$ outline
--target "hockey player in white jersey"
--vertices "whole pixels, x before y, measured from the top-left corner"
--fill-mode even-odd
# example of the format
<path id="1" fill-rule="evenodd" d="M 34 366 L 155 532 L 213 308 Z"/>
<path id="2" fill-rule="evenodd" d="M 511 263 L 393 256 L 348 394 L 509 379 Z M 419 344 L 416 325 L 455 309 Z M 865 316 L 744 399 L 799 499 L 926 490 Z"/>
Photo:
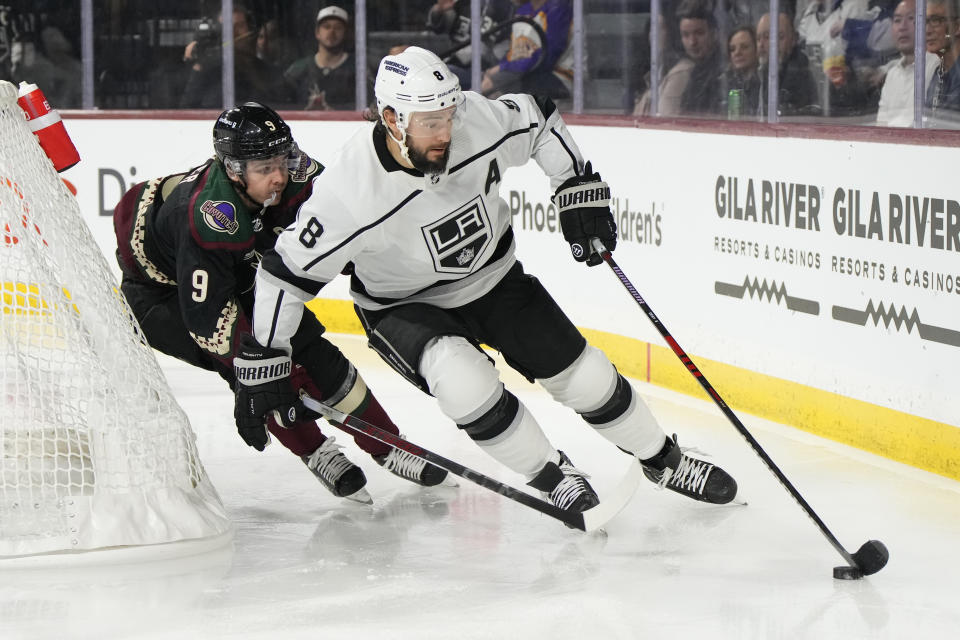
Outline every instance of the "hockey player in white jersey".
<path id="1" fill-rule="evenodd" d="M 460 89 L 457 79 L 432 52 L 414 47 L 381 60 L 374 85 L 379 119 L 375 126 L 363 129 L 345 144 L 338 159 L 315 179 L 312 194 L 302 207 L 296 223 L 281 234 L 273 251 L 264 255 L 257 273 L 253 333 L 260 346 L 287 352 L 306 302 L 343 271 L 350 273 L 352 297 L 372 348 L 411 383 L 436 397 L 441 411 L 492 457 L 521 475 L 559 508 L 581 511 L 599 503 L 584 473 L 550 443 L 535 418 L 503 384 L 493 362 L 478 346 L 483 342 L 502 353 L 507 363 L 529 379 L 538 381 L 557 401 L 577 412 L 599 434 L 640 461 L 649 480 L 696 500 L 721 504 L 736 497 L 736 482 L 723 469 L 688 455 L 661 429 L 648 407 L 603 353 L 589 344 L 536 278 L 526 273 L 514 254 L 514 237 L 508 205 L 498 194 L 503 171 L 534 159 L 550 178 L 564 234 L 576 260 L 592 265 L 602 262 L 588 241 L 598 237 L 610 251 L 616 246 L 616 227 L 609 206 L 609 188 L 584 160 L 552 101 L 523 94 L 506 95 L 495 101 Z M 287 393 L 292 411 L 303 411 L 302 405 Z"/>

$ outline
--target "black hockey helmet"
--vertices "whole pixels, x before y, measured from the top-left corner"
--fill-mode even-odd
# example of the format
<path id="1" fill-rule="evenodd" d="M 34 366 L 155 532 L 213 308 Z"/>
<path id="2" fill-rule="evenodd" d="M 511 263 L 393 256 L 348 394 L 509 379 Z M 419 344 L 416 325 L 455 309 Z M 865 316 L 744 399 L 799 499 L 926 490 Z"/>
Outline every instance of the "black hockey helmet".
<path id="1" fill-rule="evenodd" d="M 213 127 L 213 143 L 217 158 L 227 166 L 232 162 L 241 165 L 248 160 L 276 157 L 282 155 L 291 155 L 296 149 L 290 128 L 274 110 L 260 103 L 254 102 L 247 102 L 239 106 L 229 109 L 221 113 Z"/>

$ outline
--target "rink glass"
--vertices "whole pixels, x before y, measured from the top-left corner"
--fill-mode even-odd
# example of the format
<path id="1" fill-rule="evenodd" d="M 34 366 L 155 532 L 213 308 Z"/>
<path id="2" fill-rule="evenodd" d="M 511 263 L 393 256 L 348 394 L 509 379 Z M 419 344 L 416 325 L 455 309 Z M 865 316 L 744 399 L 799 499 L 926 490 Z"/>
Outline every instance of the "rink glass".
<path id="1" fill-rule="evenodd" d="M 256 3 L 256 10 L 231 12 L 226 23 L 213 3 L 178 0 L 162 3 L 133 0 L 124 3 L 64 2 L 55 13 L 31 6 L 0 9 L 12 52 L 0 66 L 0 77 L 42 83 L 55 109 L 221 109 L 258 96 L 249 95 L 244 61 L 256 58 L 259 76 L 278 80 L 293 61 L 316 54 L 315 23 L 317 2 L 275 0 Z M 754 119 L 769 122 L 851 125 L 874 125 L 884 70 L 899 59 L 892 32 L 893 3 L 852 13 L 835 29 L 827 28 L 831 15 L 816 17 L 811 0 L 730 0 L 711 14 L 718 44 L 716 69 L 722 73 L 730 62 L 722 44 L 737 26 L 752 25 L 760 37 L 763 111 Z M 685 3 L 679 0 L 569 0 L 573 19 L 569 56 L 572 72 L 569 95 L 554 99 L 562 113 L 632 115 L 644 93 L 657 86 L 683 55 L 678 15 Z M 368 106 L 372 98 L 372 68 L 391 48 L 414 44 L 442 53 L 455 46 L 449 33 L 434 33 L 424 27 L 431 0 L 398 3 L 373 0 L 340 2 L 352 17 L 347 29 L 348 64 L 356 66 L 356 111 Z M 786 86 L 771 92 L 768 80 L 780 83 L 780 76 L 769 71 L 783 56 L 761 43 L 772 29 L 761 30 L 758 23 L 774 4 L 790 15 L 787 23 L 796 36 L 793 73 L 809 72 L 814 99 L 791 105 Z M 947 7 L 919 2 L 917 20 L 931 14 L 926 29 L 957 32 L 960 24 Z M 480 63 L 481 71 L 508 53 L 510 27 L 485 41 Z M 678 116 L 726 120 L 726 90 L 718 87 L 716 100 L 706 99 L 705 105 Z M 953 104 L 944 109 L 940 98 L 936 114 L 926 109 L 923 127 L 956 128 Z M 268 102 L 278 110 L 299 110 L 303 106 L 271 85 Z M 187 85 L 194 66 L 205 69 L 198 83 Z M 224 13 L 241 6 L 240 2 L 222 2 Z M 918 100 L 927 99 L 928 86 L 915 89 Z M 925 38 L 920 38 L 914 51 L 922 53 Z M 654 14 L 660 26 L 654 33 L 650 27 Z M 648 115 L 659 117 L 656 105 Z M 471 68 L 461 69 L 467 79 Z"/>

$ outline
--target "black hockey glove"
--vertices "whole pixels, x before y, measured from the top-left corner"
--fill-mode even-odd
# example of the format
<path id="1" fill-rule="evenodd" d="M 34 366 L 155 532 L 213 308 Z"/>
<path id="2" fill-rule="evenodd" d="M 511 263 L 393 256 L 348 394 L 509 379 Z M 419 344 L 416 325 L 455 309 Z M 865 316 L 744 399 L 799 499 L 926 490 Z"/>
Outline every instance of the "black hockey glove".
<path id="1" fill-rule="evenodd" d="M 582 175 L 572 177 L 560 185 L 552 199 L 558 210 L 560 222 L 564 238 L 569 244 L 574 259 L 580 262 L 586 262 L 589 267 L 602 263 L 602 258 L 591 245 L 591 238 L 599 238 L 607 250 L 612 252 L 616 248 L 617 237 L 615 220 L 609 206 L 610 200 L 609 186 L 600 178 L 599 174 L 593 172 L 591 163 L 587 162 Z"/>
<path id="2" fill-rule="evenodd" d="M 290 382 L 292 363 L 290 356 L 280 350 L 261 346 L 250 334 L 244 334 L 241 338 L 239 349 L 233 361 L 236 378 L 235 391 L 235 419 L 239 434 L 248 445 L 261 452 L 271 440 L 266 425 L 267 416 L 271 413 L 281 426 L 289 428 L 307 412 Z"/>

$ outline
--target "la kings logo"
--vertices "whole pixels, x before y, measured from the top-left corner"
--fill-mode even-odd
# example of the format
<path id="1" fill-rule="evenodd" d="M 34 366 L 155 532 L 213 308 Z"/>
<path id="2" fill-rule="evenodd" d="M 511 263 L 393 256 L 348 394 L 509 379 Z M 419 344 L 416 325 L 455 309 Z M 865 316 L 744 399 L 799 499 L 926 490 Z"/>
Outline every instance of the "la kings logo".
<path id="1" fill-rule="evenodd" d="M 438 221 L 421 228 L 432 257 L 436 271 L 440 273 L 448 273 L 465 274 L 471 271 L 477 259 L 491 241 L 492 237 L 490 220 L 481 198 L 478 197 Z"/>

